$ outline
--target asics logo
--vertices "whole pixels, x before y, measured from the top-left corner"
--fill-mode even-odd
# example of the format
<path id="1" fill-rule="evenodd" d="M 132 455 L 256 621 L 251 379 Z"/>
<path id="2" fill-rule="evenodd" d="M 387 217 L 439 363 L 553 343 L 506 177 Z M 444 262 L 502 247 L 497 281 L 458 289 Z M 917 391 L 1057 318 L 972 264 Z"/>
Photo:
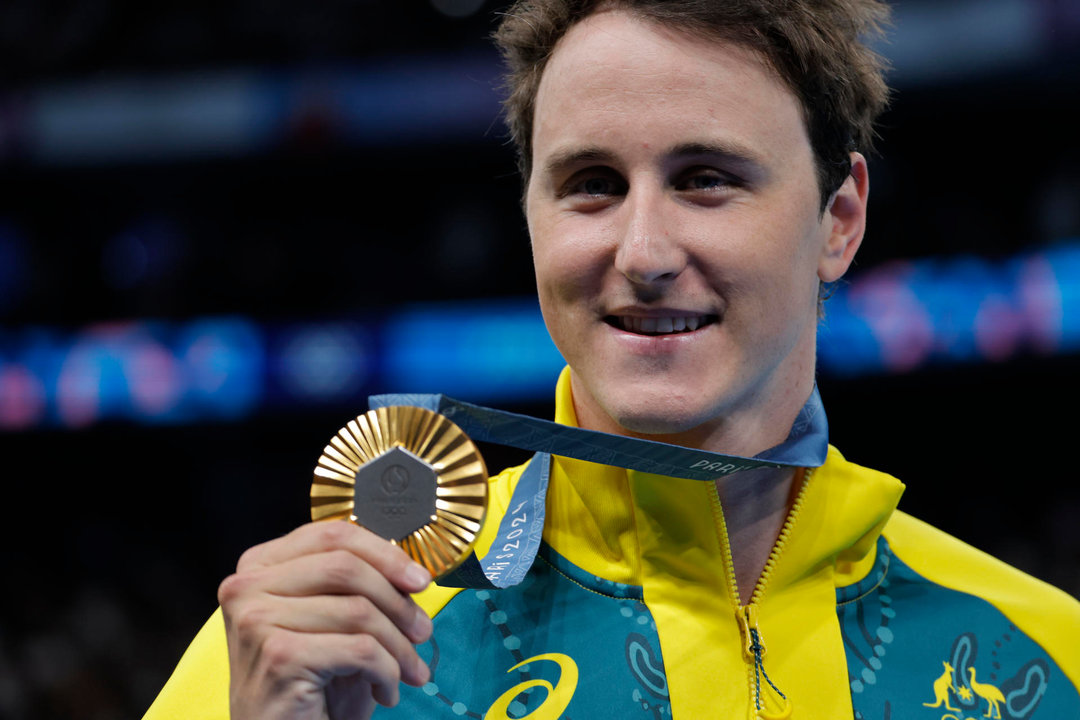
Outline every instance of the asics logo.
<path id="1" fill-rule="evenodd" d="M 548 693 L 541 705 L 527 714 L 528 720 L 557 720 L 567 708 L 575 692 L 578 681 L 578 668 L 573 659 L 567 655 L 559 653 L 545 653 L 526 659 L 510 668 L 507 672 L 511 672 L 527 664 L 542 661 L 556 662 L 560 669 L 559 679 L 554 686 L 547 680 L 536 678 L 522 682 L 510 688 L 497 698 L 484 716 L 484 720 L 513 720 L 508 713 L 510 705 L 519 694 L 535 687 L 544 687 Z"/>

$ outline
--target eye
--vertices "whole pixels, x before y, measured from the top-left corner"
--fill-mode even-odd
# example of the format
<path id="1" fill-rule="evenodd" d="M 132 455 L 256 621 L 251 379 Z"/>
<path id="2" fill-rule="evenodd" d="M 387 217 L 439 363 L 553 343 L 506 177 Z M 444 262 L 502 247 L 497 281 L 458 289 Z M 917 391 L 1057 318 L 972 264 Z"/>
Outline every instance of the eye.
<path id="1" fill-rule="evenodd" d="M 675 184 L 676 189 L 683 191 L 698 192 L 715 192 L 727 190 L 741 185 L 737 178 L 713 168 L 703 167 L 694 167 L 682 174 Z"/>
<path id="2" fill-rule="evenodd" d="M 614 189 L 614 184 L 609 177 L 591 177 L 582 181 L 578 186 L 583 193 L 589 195 L 604 195 L 611 194 Z"/>
<path id="3" fill-rule="evenodd" d="M 590 168 L 590 169 L 577 173 L 566 183 L 562 195 L 567 196 L 581 196 L 586 199 L 596 199 L 624 194 L 626 189 L 625 181 L 613 170 L 606 168 Z"/>

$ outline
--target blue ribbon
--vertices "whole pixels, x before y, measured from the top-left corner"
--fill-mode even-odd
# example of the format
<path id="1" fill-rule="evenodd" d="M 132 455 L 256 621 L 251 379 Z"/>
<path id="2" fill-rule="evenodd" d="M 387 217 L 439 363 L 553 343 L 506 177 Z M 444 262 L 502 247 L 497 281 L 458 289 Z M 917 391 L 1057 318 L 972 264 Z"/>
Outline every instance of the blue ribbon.
<path id="1" fill-rule="evenodd" d="M 441 394 L 394 394 L 369 397 L 370 408 L 398 405 L 422 407 L 444 415 L 473 439 L 536 452 L 521 476 L 511 498 L 509 510 L 501 520 L 496 538 L 487 554 L 480 560 L 472 553 L 460 567 L 438 580 L 442 586 L 492 589 L 509 587 L 520 583 L 532 565 L 542 537 L 551 454 L 659 475 L 709 481 L 746 469 L 762 467 L 818 467 L 824 463 L 828 444 L 828 423 L 816 386 L 783 443 L 751 458 L 730 455 L 562 425 L 553 422 L 458 401 Z"/>

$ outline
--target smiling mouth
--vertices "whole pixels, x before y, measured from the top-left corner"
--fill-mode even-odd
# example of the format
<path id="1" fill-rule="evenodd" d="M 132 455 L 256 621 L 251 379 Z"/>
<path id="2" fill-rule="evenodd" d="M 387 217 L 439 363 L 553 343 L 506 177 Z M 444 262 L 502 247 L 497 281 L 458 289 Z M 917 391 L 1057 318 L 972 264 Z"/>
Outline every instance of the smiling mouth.
<path id="1" fill-rule="evenodd" d="M 604 318 L 604 322 L 618 329 L 631 333 L 650 336 L 666 335 L 692 332 L 714 323 L 718 320 L 718 315 L 700 315 L 665 317 L 654 317 L 620 316 L 609 315 Z"/>

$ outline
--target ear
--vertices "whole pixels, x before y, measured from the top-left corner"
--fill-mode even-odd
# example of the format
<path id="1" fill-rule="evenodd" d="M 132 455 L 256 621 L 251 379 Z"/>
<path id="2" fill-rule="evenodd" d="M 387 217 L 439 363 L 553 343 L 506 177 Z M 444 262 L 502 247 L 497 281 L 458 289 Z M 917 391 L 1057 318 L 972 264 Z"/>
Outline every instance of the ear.
<path id="1" fill-rule="evenodd" d="M 861 243 L 865 229 L 869 186 L 867 161 L 860 153 L 851 153 L 851 172 L 831 199 L 825 212 L 829 234 L 819 259 L 818 277 L 824 282 L 832 282 L 842 277 L 850 265 Z"/>

